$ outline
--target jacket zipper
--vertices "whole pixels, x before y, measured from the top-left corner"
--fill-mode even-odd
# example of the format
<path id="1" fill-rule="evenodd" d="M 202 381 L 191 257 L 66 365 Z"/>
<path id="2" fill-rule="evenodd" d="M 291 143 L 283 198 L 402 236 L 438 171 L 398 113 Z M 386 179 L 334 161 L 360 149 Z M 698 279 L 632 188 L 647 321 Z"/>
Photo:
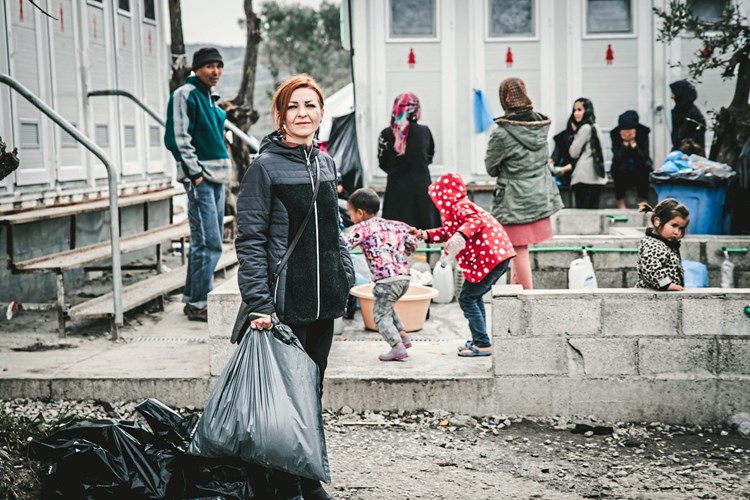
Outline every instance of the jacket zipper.
<path id="1" fill-rule="evenodd" d="M 316 321 L 319 317 L 320 313 L 320 263 L 319 240 L 319 233 L 317 204 L 317 200 L 314 201 L 314 211 L 313 215 L 315 219 L 316 264 L 316 278 L 317 296 Z M 315 183 L 312 172 L 310 160 L 310 156 L 305 148 L 306 165 L 311 182 L 312 192 L 314 195 L 314 189 Z M 315 158 L 316 165 L 319 159 Z"/>

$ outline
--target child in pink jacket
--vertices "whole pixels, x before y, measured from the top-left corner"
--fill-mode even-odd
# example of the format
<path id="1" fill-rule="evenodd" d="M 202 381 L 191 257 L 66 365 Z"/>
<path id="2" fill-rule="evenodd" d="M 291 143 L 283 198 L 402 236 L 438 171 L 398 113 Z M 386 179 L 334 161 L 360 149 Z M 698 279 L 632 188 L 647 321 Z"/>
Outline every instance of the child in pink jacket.
<path id="1" fill-rule="evenodd" d="M 349 197 L 347 206 L 352 222 L 356 224 L 352 229 L 347 239 L 347 245 L 350 249 L 358 246 L 362 248 L 375 283 L 373 291 L 374 300 L 373 317 L 379 332 L 392 348 L 389 352 L 378 357 L 382 361 L 397 361 L 408 357 L 407 349 L 412 345 L 404 326 L 395 310 L 395 303 L 407 292 L 410 281 L 410 271 L 405 256 L 412 253 L 416 248 L 416 239 L 410 234 L 412 227 L 402 222 L 388 220 L 377 216 L 380 205 L 380 198 L 372 189 L 363 188 L 356 191 Z"/>
<path id="2" fill-rule="evenodd" d="M 450 173 L 443 175 L 429 186 L 428 191 L 431 198 L 443 218 L 443 227 L 427 230 L 414 230 L 415 235 L 428 242 L 445 242 L 444 252 L 448 255 L 456 257 L 457 264 L 464 274 L 465 280 L 458 299 L 460 307 L 469 323 L 472 339 L 459 347 L 458 356 L 465 357 L 490 356 L 492 352 L 491 341 L 487 333 L 486 316 L 483 297 L 508 269 L 510 260 L 516 253 L 502 225 L 490 214 L 469 200 L 464 182 L 458 174 Z"/>

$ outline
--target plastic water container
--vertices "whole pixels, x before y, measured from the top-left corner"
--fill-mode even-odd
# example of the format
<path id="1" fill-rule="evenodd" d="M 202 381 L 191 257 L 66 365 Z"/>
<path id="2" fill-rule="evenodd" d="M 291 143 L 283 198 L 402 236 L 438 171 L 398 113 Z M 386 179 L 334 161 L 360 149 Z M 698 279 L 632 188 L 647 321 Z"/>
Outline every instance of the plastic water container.
<path id="1" fill-rule="evenodd" d="M 442 261 L 436 264 L 433 270 L 433 288 L 438 291 L 438 296 L 432 299 L 434 303 L 450 303 L 453 299 L 455 294 L 454 283 L 454 274 L 452 262 L 449 260 L 445 262 Z"/>
<path id="2" fill-rule="evenodd" d="M 592 263 L 588 255 L 584 255 L 582 258 L 576 259 L 571 262 L 568 274 L 569 289 L 593 289 L 597 288 L 597 282 Z"/>
<path id="3" fill-rule="evenodd" d="M 667 198 L 674 198 L 687 207 L 690 213 L 690 222 L 687 228 L 686 234 L 729 234 L 730 217 L 724 217 L 724 207 L 726 199 L 727 187 L 690 186 L 675 184 L 660 184 L 654 183 L 653 187 L 658 195 L 659 202 Z"/>
<path id="4" fill-rule="evenodd" d="M 684 274 L 685 288 L 704 288 L 708 287 L 708 270 L 706 265 L 699 262 L 688 260 L 684 260 L 682 263 Z"/>

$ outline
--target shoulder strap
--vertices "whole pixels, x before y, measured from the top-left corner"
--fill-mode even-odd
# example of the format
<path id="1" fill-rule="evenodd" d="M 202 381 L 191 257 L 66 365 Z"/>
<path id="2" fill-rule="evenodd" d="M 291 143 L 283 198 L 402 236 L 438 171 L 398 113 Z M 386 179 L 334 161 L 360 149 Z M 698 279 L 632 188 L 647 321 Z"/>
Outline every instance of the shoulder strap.
<path id="1" fill-rule="evenodd" d="M 320 181 L 320 167 L 318 157 L 315 158 L 316 170 L 316 175 L 312 199 L 310 206 L 306 215 L 293 239 L 289 245 L 286 252 L 280 261 L 273 276 L 272 284 L 275 284 L 287 262 L 294 250 L 302 235 L 311 216 L 314 211 L 315 204 L 319 189 Z"/>

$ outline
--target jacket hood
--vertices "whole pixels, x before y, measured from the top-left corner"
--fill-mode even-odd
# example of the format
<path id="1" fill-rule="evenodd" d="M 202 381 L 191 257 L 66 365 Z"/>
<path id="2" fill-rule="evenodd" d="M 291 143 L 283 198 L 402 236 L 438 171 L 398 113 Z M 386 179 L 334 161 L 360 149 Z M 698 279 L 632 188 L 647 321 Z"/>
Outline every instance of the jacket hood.
<path id="1" fill-rule="evenodd" d="M 287 145 L 283 140 L 281 135 L 277 132 L 273 132 L 262 139 L 259 150 L 259 154 L 270 152 L 294 160 L 306 163 L 308 155 L 306 152 L 304 145 L 292 146 Z M 317 157 L 320 151 L 317 141 L 313 141 L 312 149 L 309 154 L 309 159 L 311 160 Z"/>
<path id="2" fill-rule="evenodd" d="M 689 107 L 698 97 L 696 88 L 692 83 L 686 80 L 679 80 L 670 84 L 670 88 L 675 98 L 675 108 L 682 108 Z"/>
<path id="3" fill-rule="evenodd" d="M 548 117 L 540 113 L 536 113 L 539 119 L 534 121 L 519 121 L 504 117 L 495 119 L 496 124 L 503 128 L 527 149 L 533 151 L 537 151 L 543 148 L 547 147 L 547 139 L 548 131 L 551 121 Z"/>
<path id="4" fill-rule="evenodd" d="M 428 191 L 430 197 L 440 213 L 445 218 L 449 218 L 453 211 L 453 207 L 460 201 L 466 198 L 467 194 L 466 187 L 462 178 L 457 173 L 448 173 L 441 176 L 429 186 Z"/>

